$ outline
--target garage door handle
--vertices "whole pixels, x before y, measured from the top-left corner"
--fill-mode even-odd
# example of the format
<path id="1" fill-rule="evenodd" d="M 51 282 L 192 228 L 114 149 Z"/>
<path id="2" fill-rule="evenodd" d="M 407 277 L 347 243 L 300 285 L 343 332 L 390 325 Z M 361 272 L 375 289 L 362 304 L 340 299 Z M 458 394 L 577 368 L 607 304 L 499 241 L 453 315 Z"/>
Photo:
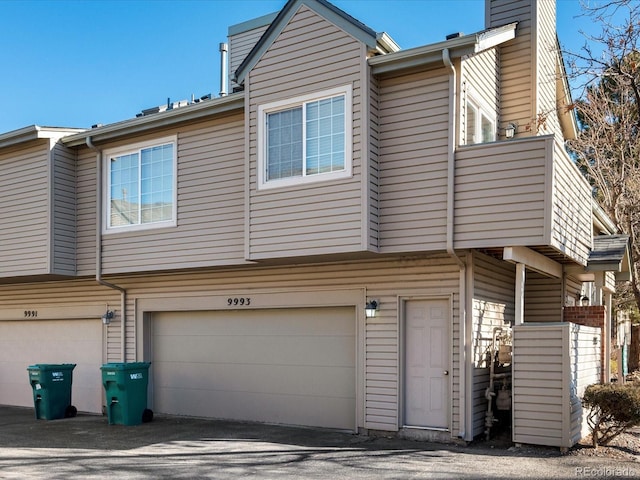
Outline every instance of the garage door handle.
<path id="1" fill-rule="evenodd" d="M 449 371 L 447 370 L 446 369 L 443 373 L 443 375 L 447 376 L 448 374 L 449 376 Z"/>

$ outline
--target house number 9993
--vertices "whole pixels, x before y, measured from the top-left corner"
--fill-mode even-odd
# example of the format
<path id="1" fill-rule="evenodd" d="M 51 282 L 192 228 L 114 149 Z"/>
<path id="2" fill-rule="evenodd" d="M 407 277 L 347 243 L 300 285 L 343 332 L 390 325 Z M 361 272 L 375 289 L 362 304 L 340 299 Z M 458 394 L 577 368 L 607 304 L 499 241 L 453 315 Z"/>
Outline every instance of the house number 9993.
<path id="1" fill-rule="evenodd" d="M 251 299 L 247 297 L 236 297 L 232 298 L 228 298 L 227 300 L 228 306 L 249 306 L 251 303 Z"/>
<path id="2" fill-rule="evenodd" d="M 24 313 L 24 317 L 27 318 L 34 318 L 38 316 L 38 312 L 34 310 L 25 310 Z"/>

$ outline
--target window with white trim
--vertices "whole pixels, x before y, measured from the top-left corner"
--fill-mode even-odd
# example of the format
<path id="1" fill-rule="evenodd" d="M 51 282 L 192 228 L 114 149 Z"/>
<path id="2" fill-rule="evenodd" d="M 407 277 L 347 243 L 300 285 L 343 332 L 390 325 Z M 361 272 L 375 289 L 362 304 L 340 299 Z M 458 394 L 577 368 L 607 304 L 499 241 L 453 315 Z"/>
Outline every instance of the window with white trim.
<path id="1" fill-rule="evenodd" d="M 466 102 L 465 129 L 465 136 L 464 143 L 467 145 L 482 143 L 492 142 L 496 140 L 496 132 L 495 121 L 491 115 L 477 102 L 473 98 L 468 98 Z"/>
<path id="2" fill-rule="evenodd" d="M 258 144 L 259 142 L 258 165 L 259 188 L 270 188 L 351 176 L 351 152 L 352 148 L 351 117 L 351 86 L 347 86 L 314 94 L 259 106 Z"/>
<path id="3" fill-rule="evenodd" d="M 172 137 L 111 150 L 105 152 L 105 200 L 104 204 L 105 230 L 110 232 L 128 230 L 172 226 L 176 225 L 176 138 Z"/>

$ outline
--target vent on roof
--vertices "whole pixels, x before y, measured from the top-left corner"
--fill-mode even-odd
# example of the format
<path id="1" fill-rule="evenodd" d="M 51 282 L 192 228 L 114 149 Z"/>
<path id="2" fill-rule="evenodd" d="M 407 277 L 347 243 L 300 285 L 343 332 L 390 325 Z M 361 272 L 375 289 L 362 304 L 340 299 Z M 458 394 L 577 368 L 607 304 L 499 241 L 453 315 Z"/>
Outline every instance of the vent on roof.
<path id="1" fill-rule="evenodd" d="M 461 32 L 455 32 L 457 33 L 453 33 L 446 36 L 446 40 L 450 40 L 456 38 L 462 37 L 464 34 Z"/>
<path id="2" fill-rule="evenodd" d="M 176 102 L 171 102 L 169 97 L 166 104 L 141 110 L 143 111 L 135 116 L 137 117 L 141 117 L 153 114 L 167 111 L 175 109 L 186 106 L 192 104 L 201 102 L 212 98 L 212 94 L 208 94 L 196 99 L 192 94 L 191 100 L 183 100 Z"/>

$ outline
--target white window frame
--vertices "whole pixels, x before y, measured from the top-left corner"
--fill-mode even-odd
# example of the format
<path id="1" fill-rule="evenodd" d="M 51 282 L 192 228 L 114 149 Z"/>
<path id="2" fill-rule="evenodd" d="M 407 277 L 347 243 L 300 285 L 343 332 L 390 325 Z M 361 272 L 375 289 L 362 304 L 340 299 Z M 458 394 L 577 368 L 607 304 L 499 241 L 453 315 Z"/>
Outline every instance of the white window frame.
<path id="1" fill-rule="evenodd" d="M 352 154 L 353 146 L 352 139 L 353 135 L 352 116 L 352 85 L 343 86 L 315 93 L 270 103 L 258 106 L 257 151 L 257 165 L 258 181 L 257 188 L 260 190 L 277 188 L 352 177 Z M 301 106 L 306 103 L 320 100 L 343 95 L 345 99 L 344 121 L 345 121 L 344 169 L 338 171 L 306 175 L 306 143 L 305 118 L 302 122 L 303 130 L 303 161 L 302 176 L 270 180 L 267 180 L 267 115 L 276 112 Z"/>
<path id="2" fill-rule="evenodd" d="M 103 151 L 102 180 L 102 186 L 103 190 L 102 199 L 102 234 L 109 234 L 163 228 L 177 226 L 177 135 L 165 137 L 127 145 Z M 111 190 L 110 158 L 139 152 L 143 149 L 158 146 L 166 145 L 167 144 L 173 144 L 173 183 L 172 187 L 173 201 L 172 219 L 162 221 L 118 226 L 110 226 L 111 210 L 111 200 L 110 196 Z"/>
<path id="3" fill-rule="evenodd" d="M 497 141 L 497 121 L 495 111 L 488 106 L 485 102 L 480 101 L 478 96 L 468 90 L 463 107 L 465 111 L 463 127 L 464 136 L 461 140 L 460 143 L 464 145 L 475 145 Z M 468 104 L 471 104 L 476 110 L 478 114 L 474 126 L 473 135 L 480 136 L 480 140 L 469 143 L 467 143 L 468 131 Z M 484 117 L 492 124 L 493 139 L 488 141 L 483 141 L 481 137 L 482 133 L 482 117 Z"/>

